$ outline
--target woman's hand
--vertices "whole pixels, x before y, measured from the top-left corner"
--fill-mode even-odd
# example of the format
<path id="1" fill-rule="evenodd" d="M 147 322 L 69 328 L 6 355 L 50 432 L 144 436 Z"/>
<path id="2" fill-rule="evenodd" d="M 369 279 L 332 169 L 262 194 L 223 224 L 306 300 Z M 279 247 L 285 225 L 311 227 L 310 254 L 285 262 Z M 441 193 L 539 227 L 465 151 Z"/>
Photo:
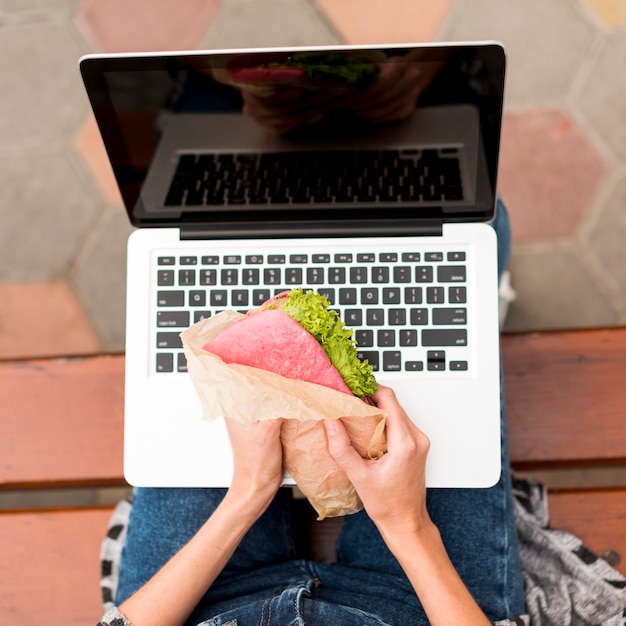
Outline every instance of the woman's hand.
<path id="1" fill-rule="evenodd" d="M 279 488 L 283 477 L 283 467 L 282 446 L 280 440 L 280 432 L 282 424 L 282 419 L 276 419 L 260 421 L 249 424 L 243 424 L 232 419 L 225 418 L 226 425 L 232 448 L 234 468 L 233 477 L 229 491 L 244 503 L 257 503 L 265 509 Z"/>
<path id="2" fill-rule="evenodd" d="M 345 429 L 339 420 L 327 420 L 325 424 L 329 438 L 330 454 L 346 473 L 359 494 L 367 512 L 384 536 L 397 538 L 402 535 L 417 532 L 431 523 L 425 504 L 425 463 L 430 444 L 428 438 L 415 426 L 399 403 L 392 388 L 380 386 L 378 390 L 372 397 L 377 406 L 387 413 L 386 427 L 388 452 L 378 460 L 363 459 L 352 446 Z"/>
<path id="3" fill-rule="evenodd" d="M 331 454 L 349 477 L 362 500 L 366 511 L 377 526 L 383 538 L 405 572 L 422 604 L 431 626 L 446 626 L 453 624 L 460 626 L 488 626 L 489 622 L 470 594 L 450 560 L 438 530 L 428 515 L 425 503 L 425 463 L 430 444 L 428 438 L 413 423 L 399 404 L 393 390 L 380 386 L 372 398 L 377 406 L 387 412 L 386 424 L 388 453 L 376 461 L 363 459 L 352 446 L 344 427 L 338 420 L 329 420 L 325 422 L 329 438 L 329 446 Z"/>

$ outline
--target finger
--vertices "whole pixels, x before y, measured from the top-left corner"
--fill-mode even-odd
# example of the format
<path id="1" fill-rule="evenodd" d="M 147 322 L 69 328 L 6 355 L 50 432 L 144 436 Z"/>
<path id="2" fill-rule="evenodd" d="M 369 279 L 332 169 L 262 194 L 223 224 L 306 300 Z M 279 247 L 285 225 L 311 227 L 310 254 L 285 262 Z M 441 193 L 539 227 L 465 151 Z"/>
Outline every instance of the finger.
<path id="1" fill-rule="evenodd" d="M 393 389 L 379 384 L 377 390 L 371 397 L 377 407 L 387 412 L 386 427 L 388 446 L 395 446 L 396 442 L 400 442 L 405 438 L 410 436 L 422 440 L 426 438 L 426 436 L 409 417 L 400 404 Z"/>
<path id="2" fill-rule="evenodd" d="M 363 460 L 351 443 L 347 432 L 341 421 L 334 419 L 324 420 L 324 423 L 328 437 L 329 450 L 332 457 L 343 470 L 349 475 L 363 464 Z"/>

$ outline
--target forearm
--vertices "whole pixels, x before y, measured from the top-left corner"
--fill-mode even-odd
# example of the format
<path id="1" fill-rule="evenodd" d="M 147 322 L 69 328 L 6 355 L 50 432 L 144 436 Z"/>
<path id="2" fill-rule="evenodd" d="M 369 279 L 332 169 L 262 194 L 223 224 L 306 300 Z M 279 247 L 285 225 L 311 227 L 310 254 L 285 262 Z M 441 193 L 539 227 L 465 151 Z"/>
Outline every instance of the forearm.
<path id="1" fill-rule="evenodd" d="M 243 537 L 266 507 L 254 501 L 249 504 L 236 495 L 229 492 L 213 514 L 190 541 L 151 579 L 119 607 L 133 626 L 176 626 L 184 622 L 223 569 Z"/>
<path id="2" fill-rule="evenodd" d="M 457 626 L 488 626 L 490 623 L 467 589 L 450 560 L 438 530 L 434 524 L 430 523 L 419 531 L 406 536 L 396 536 L 381 530 L 387 544 L 407 575 L 421 603 L 432 626 L 448 626 L 453 623 Z"/>

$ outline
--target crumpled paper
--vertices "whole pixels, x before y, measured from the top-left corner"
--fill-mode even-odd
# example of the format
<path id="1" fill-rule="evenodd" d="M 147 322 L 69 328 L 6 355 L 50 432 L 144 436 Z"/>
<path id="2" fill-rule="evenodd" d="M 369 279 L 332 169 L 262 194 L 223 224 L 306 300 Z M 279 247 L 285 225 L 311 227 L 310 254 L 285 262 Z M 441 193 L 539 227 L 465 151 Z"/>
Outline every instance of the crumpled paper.
<path id="1" fill-rule="evenodd" d="M 228 310 L 196 323 L 181 334 L 189 374 L 200 400 L 204 420 L 211 421 L 223 416 L 245 423 L 280 417 L 285 419 L 281 431 L 284 466 L 318 514 L 318 519 L 352 514 L 362 509 L 362 503 L 348 477 L 330 456 L 326 432 L 322 420 L 327 419 L 340 419 L 345 426 L 355 449 L 365 458 L 379 458 L 386 452 L 385 415 L 383 411 L 353 396 L 316 384 L 288 378 L 262 369 L 236 364 L 227 364 L 219 357 L 202 349 L 203 345 L 229 326 L 242 318 L 243 314 Z"/>

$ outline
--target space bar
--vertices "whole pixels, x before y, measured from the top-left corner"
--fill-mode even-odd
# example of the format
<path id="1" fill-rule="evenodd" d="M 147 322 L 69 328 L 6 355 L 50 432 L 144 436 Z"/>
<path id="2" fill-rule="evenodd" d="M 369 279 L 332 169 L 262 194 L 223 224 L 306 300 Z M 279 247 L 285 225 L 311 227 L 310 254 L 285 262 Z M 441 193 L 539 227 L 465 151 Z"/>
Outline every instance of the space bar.
<path id="1" fill-rule="evenodd" d="M 424 329 L 422 332 L 422 346 L 467 346 L 467 329 Z"/>

